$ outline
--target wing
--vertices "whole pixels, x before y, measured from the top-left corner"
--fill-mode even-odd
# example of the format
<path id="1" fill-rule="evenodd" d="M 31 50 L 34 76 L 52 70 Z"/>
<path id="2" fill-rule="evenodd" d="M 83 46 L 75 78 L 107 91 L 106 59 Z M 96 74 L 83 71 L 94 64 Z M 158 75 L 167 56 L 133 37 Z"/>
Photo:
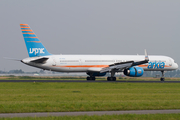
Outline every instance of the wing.
<path id="1" fill-rule="evenodd" d="M 135 61 L 137 62 L 133 61 L 130 61 L 118 63 L 113 64 L 109 65 L 109 67 L 102 68 L 100 71 L 100 73 L 108 72 L 113 71 L 118 71 L 129 68 L 133 66 L 139 65 L 143 64 L 148 63 L 149 60 L 148 55 L 145 49 L 145 60 L 141 61 Z"/>
<path id="2" fill-rule="evenodd" d="M 116 64 L 109 65 L 109 67 L 102 68 L 100 71 L 100 73 L 109 72 L 113 70 L 116 70 L 114 71 L 124 69 L 129 67 L 133 65 L 134 63 L 134 61 L 128 61 L 129 62 L 114 63 Z"/>

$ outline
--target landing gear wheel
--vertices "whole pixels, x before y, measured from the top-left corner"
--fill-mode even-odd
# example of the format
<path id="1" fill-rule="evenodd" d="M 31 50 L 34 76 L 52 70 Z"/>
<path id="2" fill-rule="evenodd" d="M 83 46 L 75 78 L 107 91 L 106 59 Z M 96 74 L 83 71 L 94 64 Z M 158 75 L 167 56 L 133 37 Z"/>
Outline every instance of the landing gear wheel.
<path id="1" fill-rule="evenodd" d="M 110 81 L 110 77 L 107 77 L 107 81 Z"/>
<path id="2" fill-rule="evenodd" d="M 107 77 L 107 81 L 116 81 L 116 77 Z"/>
<path id="3" fill-rule="evenodd" d="M 166 79 L 164 78 L 160 78 L 161 81 L 164 81 Z"/>
<path id="4" fill-rule="evenodd" d="M 95 81 L 95 77 L 88 77 L 85 79 Z"/>
<path id="5" fill-rule="evenodd" d="M 116 77 L 114 77 L 115 73 L 115 71 L 113 69 L 111 72 L 111 77 L 107 77 L 107 81 L 116 81 Z"/>

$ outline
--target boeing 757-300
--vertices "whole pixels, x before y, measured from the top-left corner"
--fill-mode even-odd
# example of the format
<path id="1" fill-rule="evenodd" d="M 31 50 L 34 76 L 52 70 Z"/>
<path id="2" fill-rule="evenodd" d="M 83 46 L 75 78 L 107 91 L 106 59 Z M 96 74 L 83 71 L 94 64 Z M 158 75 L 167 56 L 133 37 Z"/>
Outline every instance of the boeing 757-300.
<path id="1" fill-rule="evenodd" d="M 144 71 L 161 71 L 162 73 L 161 81 L 164 81 L 164 71 L 176 70 L 178 68 L 178 64 L 174 62 L 174 61 L 171 57 L 163 56 L 148 55 L 145 49 L 145 55 L 54 55 L 48 52 L 46 48 L 44 47 L 42 43 L 37 37 L 28 24 L 20 24 L 21 29 L 27 49 L 29 56 L 29 57 L 22 60 L 20 61 L 28 65 L 39 68 L 45 70 L 55 71 L 60 72 L 84 72 L 88 74 L 87 80 L 95 80 L 95 77 L 100 76 L 105 76 L 109 71 L 110 75 L 107 79 L 109 81 L 116 81 L 115 73 L 118 72 L 123 72 L 125 76 L 135 77 L 139 77 L 143 75 Z"/>

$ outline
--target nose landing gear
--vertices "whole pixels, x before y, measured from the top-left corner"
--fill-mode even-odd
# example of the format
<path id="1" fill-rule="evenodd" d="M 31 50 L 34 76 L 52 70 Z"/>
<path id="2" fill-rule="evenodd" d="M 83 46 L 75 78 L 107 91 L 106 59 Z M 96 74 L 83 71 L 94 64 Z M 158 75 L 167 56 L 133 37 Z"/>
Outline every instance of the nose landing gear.
<path id="1" fill-rule="evenodd" d="M 162 81 L 164 81 L 165 80 L 164 75 L 164 71 L 161 71 L 162 75 L 163 76 L 159 79 Z"/>

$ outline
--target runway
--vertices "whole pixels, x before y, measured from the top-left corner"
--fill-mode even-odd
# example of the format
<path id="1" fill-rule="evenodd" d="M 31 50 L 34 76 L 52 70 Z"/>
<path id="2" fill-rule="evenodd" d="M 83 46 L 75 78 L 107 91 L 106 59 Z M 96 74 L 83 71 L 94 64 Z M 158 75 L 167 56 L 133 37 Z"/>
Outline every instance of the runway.
<path id="1" fill-rule="evenodd" d="M 121 81 L 117 80 L 119 81 L 114 81 L 100 80 L 94 81 L 80 80 L 0 80 L 0 82 L 107 82 L 105 83 L 114 82 L 121 82 L 136 83 L 180 83 L 180 81 L 133 81 L 135 80 L 131 81 L 126 81 L 122 80 L 124 81 Z"/>
<path id="2" fill-rule="evenodd" d="M 167 114 L 176 113 L 180 113 L 180 110 L 133 110 L 129 111 L 97 111 L 81 112 L 50 112 L 34 113 L 6 113 L 0 114 L 1 119 L 3 117 L 40 117 L 55 116 L 71 116 L 86 115 L 90 116 L 93 115 L 109 115 L 118 114 L 116 115 L 123 114 Z"/>

